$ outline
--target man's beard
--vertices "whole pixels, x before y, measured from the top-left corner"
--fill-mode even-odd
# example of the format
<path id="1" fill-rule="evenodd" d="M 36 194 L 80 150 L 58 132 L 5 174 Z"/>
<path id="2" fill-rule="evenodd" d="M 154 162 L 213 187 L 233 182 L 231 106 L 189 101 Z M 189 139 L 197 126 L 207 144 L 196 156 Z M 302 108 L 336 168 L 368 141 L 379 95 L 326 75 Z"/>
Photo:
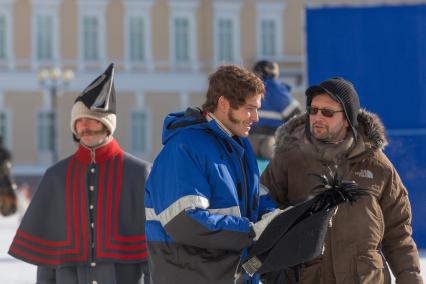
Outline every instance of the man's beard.
<path id="1" fill-rule="evenodd" d="M 235 117 L 233 113 L 233 111 L 231 108 L 228 112 L 228 118 L 230 121 L 231 122 L 234 124 L 241 124 L 242 122 L 236 118 Z"/>
<path id="2" fill-rule="evenodd" d="M 239 119 L 234 116 L 234 112 L 231 108 L 228 112 L 228 119 L 231 125 L 228 127 L 232 127 L 233 128 L 229 129 L 233 134 L 234 135 L 238 136 L 245 137 L 249 134 L 245 132 L 250 130 L 251 124 L 252 123 L 248 124 L 247 125 L 248 121 L 244 121 Z"/>
<path id="3" fill-rule="evenodd" d="M 315 122 L 312 126 L 311 124 L 311 134 L 318 140 L 322 142 L 331 143 L 340 141 L 345 138 L 343 137 L 339 137 L 342 136 L 342 132 L 344 131 L 344 126 L 342 126 L 338 129 L 334 129 L 334 131 L 331 130 L 328 126 L 324 126 L 326 130 L 321 133 L 317 134 L 313 129 Z"/>

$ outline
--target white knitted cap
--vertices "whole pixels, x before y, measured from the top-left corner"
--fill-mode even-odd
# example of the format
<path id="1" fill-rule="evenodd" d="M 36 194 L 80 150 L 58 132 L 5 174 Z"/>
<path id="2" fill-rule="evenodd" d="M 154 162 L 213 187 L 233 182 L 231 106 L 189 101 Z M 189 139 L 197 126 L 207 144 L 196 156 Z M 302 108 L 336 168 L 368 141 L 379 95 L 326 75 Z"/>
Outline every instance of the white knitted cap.
<path id="1" fill-rule="evenodd" d="M 73 106 L 71 113 L 71 129 L 74 135 L 78 136 L 75 127 L 75 121 L 82 117 L 94 119 L 100 122 L 106 126 L 112 136 L 116 127 L 116 114 L 107 112 L 103 112 L 95 111 L 88 109 L 83 102 L 77 101 Z"/>

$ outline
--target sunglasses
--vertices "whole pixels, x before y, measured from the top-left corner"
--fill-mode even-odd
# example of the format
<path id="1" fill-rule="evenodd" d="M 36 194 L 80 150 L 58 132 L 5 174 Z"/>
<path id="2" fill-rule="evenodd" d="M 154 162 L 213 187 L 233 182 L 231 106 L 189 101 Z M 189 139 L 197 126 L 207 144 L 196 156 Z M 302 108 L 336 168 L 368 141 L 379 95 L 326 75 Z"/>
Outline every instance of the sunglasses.
<path id="1" fill-rule="evenodd" d="M 335 113 L 342 112 L 344 111 L 342 110 L 334 110 L 323 108 L 322 110 L 321 108 L 308 106 L 307 108 L 307 112 L 311 115 L 316 115 L 320 111 L 323 116 L 329 118 L 333 117 Z"/>

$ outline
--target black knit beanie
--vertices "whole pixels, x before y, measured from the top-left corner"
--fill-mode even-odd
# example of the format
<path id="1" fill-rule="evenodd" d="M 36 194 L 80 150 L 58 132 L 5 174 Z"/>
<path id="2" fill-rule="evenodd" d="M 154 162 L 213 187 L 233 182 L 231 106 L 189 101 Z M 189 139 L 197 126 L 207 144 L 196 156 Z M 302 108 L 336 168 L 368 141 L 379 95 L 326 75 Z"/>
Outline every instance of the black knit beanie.
<path id="1" fill-rule="evenodd" d="M 358 95 L 352 83 L 340 77 L 336 77 L 329 79 L 322 82 L 318 85 L 315 85 L 308 88 L 305 93 L 307 97 L 306 105 L 310 107 L 313 97 L 317 95 L 326 93 L 341 104 L 343 108 L 346 117 L 356 140 L 357 134 L 356 128 L 358 124 L 357 118 L 360 108 L 360 104 Z"/>

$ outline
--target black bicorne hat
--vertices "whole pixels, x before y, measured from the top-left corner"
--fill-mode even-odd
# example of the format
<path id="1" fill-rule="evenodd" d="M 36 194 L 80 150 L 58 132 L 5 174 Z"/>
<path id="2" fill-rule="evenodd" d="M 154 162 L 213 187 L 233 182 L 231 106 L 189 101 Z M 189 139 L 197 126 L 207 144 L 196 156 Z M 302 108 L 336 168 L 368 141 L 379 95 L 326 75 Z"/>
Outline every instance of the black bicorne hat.
<path id="1" fill-rule="evenodd" d="M 253 275 L 254 273 L 265 274 L 282 270 L 286 268 L 301 264 L 314 258 L 322 253 L 325 238 L 330 221 L 338 204 L 347 202 L 351 204 L 361 197 L 368 194 L 365 190 L 361 188 L 353 181 L 343 181 L 337 173 L 332 177 L 316 175 L 311 175 L 318 179 L 320 184 L 313 189 L 313 193 L 318 193 L 317 195 L 288 209 L 276 217 L 266 228 L 255 245 L 249 249 L 249 254 L 247 259 L 242 266 L 249 275 Z"/>
<path id="2" fill-rule="evenodd" d="M 116 114 L 116 103 L 114 83 L 114 65 L 115 64 L 111 63 L 106 70 L 91 83 L 82 93 L 75 101 L 75 103 L 79 101 L 83 102 L 86 107 L 92 111 L 112 113 Z"/>
<path id="3" fill-rule="evenodd" d="M 77 135 L 75 128 L 75 121 L 84 117 L 94 119 L 99 121 L 105 125 L 111 135 L 114 133 L 116 126 L 116 97 L 114 85 L 114 65 L 112 62 L 105 71 L 99 76 L 87 87 L 84 90 L 75 100 L 71 113 L 71 129 L 76 139 Z"/>
<path id="4" fill-rule="evenodd" d="M 330 219 L 335 211 L 331 208 L 310 214 L 307 214 L 315 203 L 315 199 L 311 199 L 295 206 L 276 217 L 266 228 L 255 245 L 249 251 L 249 256 L 247 261 L 243 265 L 244 269 L 250 276 L 257 272 L 261 274 L 277 271 L 306 262 L 321 254 L 325 237 Z"/>

